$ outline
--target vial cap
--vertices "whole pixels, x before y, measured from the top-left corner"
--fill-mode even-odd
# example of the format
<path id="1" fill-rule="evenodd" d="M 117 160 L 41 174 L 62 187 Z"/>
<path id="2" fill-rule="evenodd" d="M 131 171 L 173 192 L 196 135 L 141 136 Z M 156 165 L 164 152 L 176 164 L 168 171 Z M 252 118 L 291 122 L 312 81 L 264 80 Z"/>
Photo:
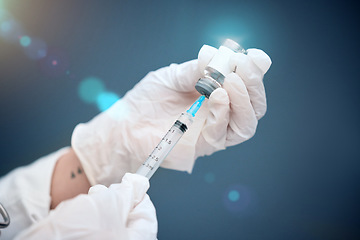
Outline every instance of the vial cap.
<path id="1" fill-rule="evenodd" d="M 245 53 L 245 50 L 241 45 L 234 41 L 230 39 L 226 39 L 222 45 L 223 46 L 228 48 L 235 52 L 240 53 Z"/>

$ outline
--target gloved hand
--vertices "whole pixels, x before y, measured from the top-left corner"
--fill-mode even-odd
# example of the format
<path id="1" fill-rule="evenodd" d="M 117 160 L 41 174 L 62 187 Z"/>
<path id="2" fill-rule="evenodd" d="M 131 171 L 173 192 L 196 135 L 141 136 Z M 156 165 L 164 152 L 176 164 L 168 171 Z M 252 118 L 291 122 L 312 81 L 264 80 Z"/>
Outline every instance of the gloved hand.
<path id="1" fill-rule="evenodd" d="M 33 225 L 15 238 L 18 240 L 25 239 L 29 240 L 36 239 L 99 239 L 145 240 L 147 239 L 152 240 L 156 239 L 157 231 L 157 222 L 155 209 L 149 197 L 146 192 L 149 187 L 149 183 L 148 179 L 140 175 L 127 173 L 120 184 L 113 184 L 108 188 L 102 185 L 97 185 L 91 188 L 88 195 L 80 195 L 73 199 L 61 203 L 57 208 L 50 212 L 48 217 Z"/>
<path id="2" fill-rule="evenodd" d="M 135 172 L 181 113 L 185 111 L 200 95 L 194 87 L 199 78 L 203 76 L 204 69 L 216 52 L 216 48 L 205 45 L 200 51 L 198 59 L 181 64 L 174 64 L 150 73 L 120 100 L 113 105 L 109 110 L 100 114 L 86 124 L 80 124 L 75 128 L 72 138 L 72 146 L 80 160 L 89 180 L 92 185 L 100 183 L 107 185 L 119 181 L 125 172 Z M 247 55 L 240 53 L 235 54 L 229 64 L 237 71 L 226 76 L 223 87 L 215 90 L 196 115 L 194 123 L 169 155 L 162 165 L 164 167 L 191 172 L 195 160 L 198 156 L 209 155 L 228 146 L 238 144 L 254 136 L 258 120 L 266 113 L 266 100 L 264 86 L 262 81 L 264 76 L 271 64 L 271 60 L 263 51 L 255 49 L 249 49 Z"/>

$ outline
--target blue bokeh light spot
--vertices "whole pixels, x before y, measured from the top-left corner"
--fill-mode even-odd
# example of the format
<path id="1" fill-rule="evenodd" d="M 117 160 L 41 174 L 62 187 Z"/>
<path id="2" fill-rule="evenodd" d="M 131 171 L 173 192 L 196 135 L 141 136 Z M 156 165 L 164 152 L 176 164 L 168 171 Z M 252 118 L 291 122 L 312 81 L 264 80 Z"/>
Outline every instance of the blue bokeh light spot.
<path id="1" fill-rule="evenodd" d="M 93 103 L 97 102 L 99 95 L 105 91 L 105 88 L 103 83 L 99 78 L 93 77 L 88 77 L 81 82 L 79 86 L 78 91 L 79 96 L 84 102 L 89 103 Z"/>
<path id="2" fill-rule="evenodd" d="M 235 202 L 239 200 L 240 198 L 240 193 L 236 190 L 232 190 L 228 193 L 228 197 L 230 201 Z"/>
<path id="3" fill-rule="evenodd" d="M 35 56 L 39 59 L 42 58 L 46 56 L 46 50 L 44 49 L 40 49 L 38 50 L 37 51 L 37 55 Z"/>
<path id="4" fill-rule="evenodd" d="M 28 47 L 31 43 L 31 38 L 27 36 L 22 36 L 20 39 L 20 44 L 24 47 Z"/>
<path id="5" fill-rule="evenodd" d="M 110 92 L 102 92 L 104 93 L 100 93 L 97 98 L 97 105 L 100 111 L 104 111 L 111 107 L 114 103 L 120 99 L 119 96 L 114 93 Z"/>
<path id="6" fill-rule="evenodd" d="M 11 23 L 7 21 L 6 21 L 2 23 L 1 24 L 1 30 L 4 32 L 8 32 L 11 28 Z"/>
<path id="7" fill-rule="evenodd" d="M 248 187 L 241 184 L 234 184 L 230 186 L 229 186 L 225 192 L 224 190 L 223 201 L 224 205 L 227 210 L 233 214 L 234 214 L 239 217 L 241 217 L 252 213 L 256 206 L 256 201 L 251 190 Z"/>

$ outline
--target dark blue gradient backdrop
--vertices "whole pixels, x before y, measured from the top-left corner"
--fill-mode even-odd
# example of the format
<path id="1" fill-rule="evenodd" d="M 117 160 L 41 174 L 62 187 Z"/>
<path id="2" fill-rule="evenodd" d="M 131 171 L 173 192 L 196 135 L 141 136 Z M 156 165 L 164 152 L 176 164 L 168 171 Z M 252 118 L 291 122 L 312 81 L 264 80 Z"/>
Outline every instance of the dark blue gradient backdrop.
<path id="1" fill-rule="evenodd" d="M 223 39 L 230 37 L 239 41 L 247 48 L 261 48 L 271 56 L 273 64 L 264 80 L 268 98 L 268 112 L 260 122 L 255 137 L 241 145 L 198 159 L 192 174 L 162 169 L 152 178 L 149 194 L 156 206 L 159 224 L 159 239 L 360 239 L 359 148 L 359 41 L 358 27 L 360 9 L 349 1 L 156 1 L 123 1 L 97 0 L 59 1 L 37 0 L 29 1 L 1 0 L 0 8 L 12 17 L 31 40 L 37 38 L 47 45 L 47 57 L 33 60 L 19 41 L 0 36 L 0 160 L 0 176 L 17 167 L 30 163 L 42 156 L 69 144 L 72 131 L 77 123 L 87 121 L 100 112 L 96 105 L 86 103 L 79 98 L 78 87 L 82 80 L 89 77 L 100 78 L 106 89 L 121 97 L 149 72 L 174 62 L 179 63 L 195 58 L 203 43 L 218 47 Z M 0 30 L 6 32 L 12 25 L 2 24 Z M 28 39 L 24 38 L 21 43 L 26 45 Z"/>

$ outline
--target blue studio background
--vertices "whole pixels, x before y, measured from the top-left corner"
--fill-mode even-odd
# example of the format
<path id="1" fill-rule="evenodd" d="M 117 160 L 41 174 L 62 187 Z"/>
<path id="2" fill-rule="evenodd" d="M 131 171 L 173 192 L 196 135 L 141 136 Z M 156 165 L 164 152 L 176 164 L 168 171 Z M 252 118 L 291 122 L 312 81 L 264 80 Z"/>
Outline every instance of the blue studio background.
<path id="1" fill-rule="evenodd" d="M 0 0 L 0 161 L 0 177 L 15 168 L 32 162 L 38 158 L 69 144 L 72 131 L 76 124 L 87 121 L 100 112 L 102 107 L 85 101 L 79 95 L 79 85 L 90 77 L 101 81 L 110 93 L 107 102 L 122 96 L 149 72 L 174 62 L 179 63 L 196 58 L 201 45 L 206 44 L 218 47 L 223 39 L 229 37 L 239 41 L 247 48 L 254 47 L 262 49 L 271 56 L 273 64 L 264 79 L 268 101 L 268 112 L 260 122 L 255 136 L 247 142 L 198 160 L 192 174 L 162 169 L 152 177 L 149 194 L 156 206 L 159 224 L 159 239 L 360 239 L 359 148 L 359 44 L 358 24 L 360 19 L 358 6 L 345 1 L 203 1 L 129 1 L 92 0 L 62 1 L 34 0 L 30 1 L 12 0 Z"/>

